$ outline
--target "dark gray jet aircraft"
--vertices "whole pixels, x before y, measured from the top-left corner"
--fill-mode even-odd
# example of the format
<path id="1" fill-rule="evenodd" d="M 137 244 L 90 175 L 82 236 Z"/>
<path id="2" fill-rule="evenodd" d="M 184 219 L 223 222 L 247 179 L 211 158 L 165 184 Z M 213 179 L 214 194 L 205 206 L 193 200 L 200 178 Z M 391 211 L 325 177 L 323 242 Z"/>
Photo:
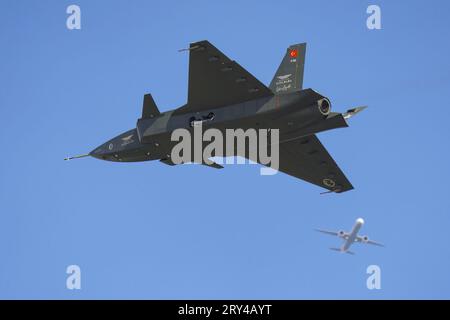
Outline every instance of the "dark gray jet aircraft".
<path id="1" fill-rule="evenodd" d="M 142 115 L 135 128 L 125 132 L 101 145 L 86 155 L 66 158 L 66 160 L 87 156 L 109 161 L 126 162 L 157 160 L 169 165 L 174 165 L 170 158 L 172 148 L 177 142 L 171 141 L 171 133 L 178 128 L 185 128 L 192 131 L 195 123 L 201 122 L 204 129 L 217 128 L 223 132 L 227 129 L 279 129 L 279 171 L 320 186 L 332 192 L 340 193 L 353 189 L 353 187 L 319 140 L 315 134 L 324 131 L 348 126 L 346 120 L 366 107 L 353 108 L 344 113 L 331 112 L 331 104 L 329 99 L 313 90 L 302 88 L 306 48 L 306 43 L 293 45 L 289 47 L 269 87 L 267 87 L 237 63 L 229 58 L 206 40 L 190 44 L 189 50 L 189 78 L 187 103 L 177 109 L 160 113 L 150 93 L 144 96 Z M 221 153 L 214 156 L 242 156 L 248 158 L 247 154 L 237 154 L 236 148 L 234 154 Z M 219 165 L 214 163 L 211 167 L 223 168 Z"/>

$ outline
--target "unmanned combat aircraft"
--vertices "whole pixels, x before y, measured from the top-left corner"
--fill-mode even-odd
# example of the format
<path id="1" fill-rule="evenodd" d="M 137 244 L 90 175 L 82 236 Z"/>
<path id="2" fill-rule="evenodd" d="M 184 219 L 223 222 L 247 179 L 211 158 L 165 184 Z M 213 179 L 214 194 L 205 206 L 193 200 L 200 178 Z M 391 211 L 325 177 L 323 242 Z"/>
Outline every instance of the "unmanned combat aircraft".
<path id="1" fill-rule="evenodd" d="M 353 189 L 352 185 L 319 140 L 316 134 L 327 130 L 344 127 L 348 127 L 347 120 L 364 109 L 366 106 L 353 108 L 343 113 L 331 112 L 331 103 L 329 98 L 311 89 L 303 89 L 303 79 L 306 49 L 306 43 L 292 45 L 287 48 L 284 57 L 269 86 L 263 84 L 235 61 L 231 60 L 208 41 L 192 42 L 185 51 L 189 51 L 189 69 L 187 102 L 179 108 L 164 112 L 160 112 L 151 94 L 144 95 L 142 113 L 135 127 L 102 144 L 88 154 L 66 158 L 66 160 L 89 156 L 104 160 L 119 162 L 130 162 L 156 160 L 168 165 L 175 165 L 171 158 L 171 151 L 176 143 L 171 140 L 171 134 L 175 129 L 184 128 L 192 132 L 196 124 L 201 123 L 205 129 L 214 128 L 224 132 L 227 128 L 279 130 L 279 171 L 327 189 L 330 192 L 340 193 Z M 247 152 L 240 154 L 235 150 L 230 153 L 226 150 L 215 153 L 215 156 L 238 156 L 249 158 Z M 218 163 L 208 164 L 203 161 L 199 162 L 214 168 L 223 168 Z M 266 164 L 256 159 L 257 163 Z"/>
<path id="2" fill-rule="evenodd" d="M 370 244 L 378 246 L 384 247 L 384 245 L 380 243 L 370 240 L 368 236 L 359 236 L 358 233 L 365 221 L 361 218 L 358 218 L 355 223 L 355 224 L 350 232 L 340 231 L 336 232 L 318 229 L 316 231 L 327 234 L 331 235 L 336 236 L 344 240 L 343 245 L 339 248 L 329 248 L 332 250 L 337 251 L 343 253 L 354 254 L 353 252 L 349 251 L 349 249 L 353 243 L 357 243 Z"/>

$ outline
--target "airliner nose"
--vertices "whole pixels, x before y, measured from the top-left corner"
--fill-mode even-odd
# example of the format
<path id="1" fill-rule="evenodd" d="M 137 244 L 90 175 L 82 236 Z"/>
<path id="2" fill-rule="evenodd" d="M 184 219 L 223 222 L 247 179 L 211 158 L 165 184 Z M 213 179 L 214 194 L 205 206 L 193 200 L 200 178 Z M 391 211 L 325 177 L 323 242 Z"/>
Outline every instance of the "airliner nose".
<path id="1" fill-rule="evenodd" d="M 364 220 L 361 218 L 359 218 L 355 221 L 360 224 L 364 224 Z"/>

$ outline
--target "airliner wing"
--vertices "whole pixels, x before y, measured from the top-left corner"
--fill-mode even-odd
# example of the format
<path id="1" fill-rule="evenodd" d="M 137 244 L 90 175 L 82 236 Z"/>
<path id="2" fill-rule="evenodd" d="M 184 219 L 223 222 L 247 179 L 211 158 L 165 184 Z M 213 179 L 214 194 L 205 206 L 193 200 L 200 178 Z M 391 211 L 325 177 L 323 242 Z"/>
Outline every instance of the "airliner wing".
<path id="1" fill-rule="evenodd" d="M 384 247 L 384 245 L 380 243 L 370 240 L 366 243 L 369 244 L 376 245 L 377 246 Z"/>
<path id="2" fill-rule="evenodd" d="M 368 244 L 374 245 L 382 247 L 384 247 L 384 245 L 378 242 L 371 240 L 366 240 L 365 242 L 364 237 L 360 236 L 357 236 L 355 240 L 357 242 Z"/>
<path id="3" fill-rule="evenodd" d="M 328 231 L 329 230 L 314 229 L 317 231 L 322 233 L 331 235 L 336 236 L 338 236 L 338 232 Z"/>

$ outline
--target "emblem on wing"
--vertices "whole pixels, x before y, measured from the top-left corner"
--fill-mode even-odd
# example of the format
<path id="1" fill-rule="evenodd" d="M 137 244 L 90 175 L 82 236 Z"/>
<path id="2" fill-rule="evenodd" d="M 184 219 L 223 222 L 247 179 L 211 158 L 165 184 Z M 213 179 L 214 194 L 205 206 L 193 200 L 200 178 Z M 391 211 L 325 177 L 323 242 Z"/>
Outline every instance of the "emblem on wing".
<path id="1" fill-rule="evenodd" d="M 289 76 L 290 78 L 292 74 L 289 74 L 285 75 L 278 76 L 276 77 L 280 80 L 285 80 L 289 78 Z"/>

